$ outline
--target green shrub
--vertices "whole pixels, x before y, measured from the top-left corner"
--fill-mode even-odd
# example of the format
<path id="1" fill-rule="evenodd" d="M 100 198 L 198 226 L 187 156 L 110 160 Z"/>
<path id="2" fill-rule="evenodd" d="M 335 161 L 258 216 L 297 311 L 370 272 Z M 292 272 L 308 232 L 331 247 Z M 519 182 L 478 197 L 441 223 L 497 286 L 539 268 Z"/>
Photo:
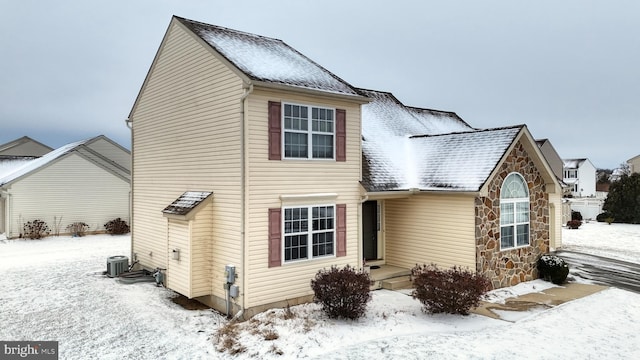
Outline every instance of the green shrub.
<path id="1" fill-rule="evenodd" d="M 42 220 L 36 219 L 28 222 L 23 225 L 23 237 L 31 239 L 40 239 L 49 235 L 50 231 L 48 225 Z"/>
<path id="2" fill-rule="evenodd" d="M 571 219 L 574 220 L 582 221 L 584 219 L 579 211 L 571 211 Z"/>
<path id="3" fill-rule="evenodd" d="M 596 220 L 599 222 L 606 222 L 609 224 L 613 223 L 615 220 L 615 219 L 611 213 L 607 211 L 601 213 L 596 216 Z"/>
<path id="4" fill-rule="evenodd" d="M 324 269 L 319 271 L 311 281 L 311 287 L 314 293 L 314 302 L 319 303 L 322 307 L 323 311 L 331 318 L 357 319 L 364 315 L 367 303 L 371 300 L 370 287 L 370 279 L 369 274 L 361 271 L 357 271 L 348 265 L 341 269 L 333 266 L 328 270 Z"/>
<path id="5" fill-rule="evenodd" d="M 107 233 L 113 235 L 127 234 L 130 230 L 129 227 L 125 221 L 120 218 L 115 219 L 108 222 L 104 225 L 105 228 Z"/>
<path id="6" fill-rule="evenodd" d="M 571 229 L 578 229 L 582 224 L 582 222 L 578 220 L 571 220 L 566 223 L 567 227 Z"/>
<path id="7" fill-rule="evenodd" d="M 537 262 L 537 266 L 540 278 L 558 285 L 564 283 L 569 273 L 569 268 L 567 263 L 561 258 L 555 255 L 542 255 Z"/>
<path id="8" fill-rule="evenodd" d="M 69 224 L 66 228 L 67 230 L 72 236 L 77 237 L 81 237 L 85 235 L 87 230 L 89 229 L 89 225 L 83 222 L 73 222 L 75 223 Z"/>
<path id="9" fill-rule="evenodd" d="M 434 265 L 417 265 L 412 270 L 413 283 L 415 287 L 411 297 L 419 300 L 422 304 L 425 311 L 431 314 L 438 313 L 444 313 L 468 315 L 470 309 L 478 306 L 483 296 L 491 288 L 490 281 L 484 276 L 456 266 L 446 270 L 440 270 Z"/>

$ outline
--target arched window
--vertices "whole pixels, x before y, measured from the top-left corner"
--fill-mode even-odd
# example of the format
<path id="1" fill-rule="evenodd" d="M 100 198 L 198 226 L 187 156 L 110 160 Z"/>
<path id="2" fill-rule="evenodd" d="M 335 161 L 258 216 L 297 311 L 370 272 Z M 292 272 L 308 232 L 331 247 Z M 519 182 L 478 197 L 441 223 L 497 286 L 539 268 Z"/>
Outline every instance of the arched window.
<path id="1" fill-rule="evenodd" d="M 525 246 L 529 245 L 529 215 L 530 203 L 528 187 L 523 177 L 517 173 L 512 173 L 507 176 L 502 185 L 500 199 L 500 224 L 501 232 L 500 239 L 501 249 L 505 249 Z"/>

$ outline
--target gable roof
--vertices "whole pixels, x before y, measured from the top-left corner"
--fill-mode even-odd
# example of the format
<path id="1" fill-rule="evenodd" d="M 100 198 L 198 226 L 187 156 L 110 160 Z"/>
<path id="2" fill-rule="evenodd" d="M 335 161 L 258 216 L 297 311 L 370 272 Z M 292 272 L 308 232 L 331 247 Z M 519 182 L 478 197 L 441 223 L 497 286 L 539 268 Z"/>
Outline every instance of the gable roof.
<path id="1" fill-rule="evenodd" d="M 39 156 L 43 155 L 48 152 L 54 149 L 33 139 L 27 136 L 22 137 L 11 141 L 4 144 L 0 144 L 0 155 L 4 153 L 10 153 L 10 155 L 25 156 Z M 36 153 L 32 152 L 28 153 L 11 153 L 13 148 L 14 149 L 29 143 L 31 143 L 44 150 Z"/>
<path id="2" fill-rule="evenodd" d="M 169 217 L 187 220 L 191 218 L 190 213 L 199 208 L 213 193 L 208 191 L 187 191 L 182 194 L 169 205 L 162 210 L 164 216 Z"/>
<path id="3" fill-rule="evenodd" d="M 75 142 L 68 144 L 50 152 L 43 156 L 29 161 L 5 174 L 0 174 L 0 187 L 11 183 L 18 180 L 51 164 L 67 155 L 74 152 L 117 176 L 122 178 L 127 181 L 130 181 L 130 172 L 103 155 L 89 148 L 85 145 L 100 138 L 107 138 L 102 135 L 96 137 Z"/>
<path id="4" fill-rule="evenodd" d="M 357 90 L 348 83 L 294 49 L 281 40 L 239 31 L 174 16 L 176 20 L 196 35 L 251 80 L 319 91 L 361 97 Z"/>
<path id="5" fill-rule="evenodd" d="M 418 189 L 423 190 L 478 191 L 482 186 L 522 129 L 523 125 L 504 128 L 479 130 L 471 127 L 453 112 L 425 109 L 405 106 L 392 93 L 363 89 L 358 89 L 361 93 L 369 98 L 371 102 L 362 106 L 363 185 L 369 192 Z"/>

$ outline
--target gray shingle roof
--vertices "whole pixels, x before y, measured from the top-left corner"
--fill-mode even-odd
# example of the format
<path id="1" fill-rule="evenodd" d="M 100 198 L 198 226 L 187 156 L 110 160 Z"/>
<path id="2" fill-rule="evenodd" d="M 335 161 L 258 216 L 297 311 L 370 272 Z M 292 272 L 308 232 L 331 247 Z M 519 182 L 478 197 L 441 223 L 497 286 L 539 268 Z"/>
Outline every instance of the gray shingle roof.
<path id="1" fill-rule="evenodd" d="M 164 214 L 175 215 L 186 215 L 193 210 L 199 205 L 213 194 L 212 192 L 200 191 L 187 191 L 181 195 L 174 201 L 169 205 L 162 211 Z"/>
<path id="2" fill-rule="evenodd" d="M 346 82 L 289 46 L 281 40 L 248 33 L 177 17 L 174 17 L 208 44 L 251 79 L 260 81 L 347 95 L 360 96 L 356 89 Z"/>
<path id="3" fill-rule="evenodd" d="M 412 188 L 423 190 L 478 191 L 521 131 L 523 126 L 494 129 L 478 130 L 471 127 L 454 113 L 442 111 L 409 107 L 404 105 L 390 93 L 360 89 L 358 90 L 372 101 L 362 106 L 363 185 L 370 192 L 381 191 L 408 190 Z"/>

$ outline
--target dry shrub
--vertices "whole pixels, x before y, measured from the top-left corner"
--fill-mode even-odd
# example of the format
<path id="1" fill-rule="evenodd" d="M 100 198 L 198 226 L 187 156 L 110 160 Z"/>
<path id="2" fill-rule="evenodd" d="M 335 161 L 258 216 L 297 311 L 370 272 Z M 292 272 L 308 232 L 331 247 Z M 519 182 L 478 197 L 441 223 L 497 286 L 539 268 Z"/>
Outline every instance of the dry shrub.
<path id="1" fill-rule="evenodd" d="M 419 300 L 423 305 L 423 309 L 430 314 L 439 313 L 444 313 L 468 315 L 470 309 L 478 306 L 483 296 L 490 288 L 490 281 L 484 276 L 456 266 L 446 270 L 439 269 L 434 265 L 417 265 L 412 270 L 413 281 L 415 288 L 412 294 L 412 297 Z"/>
<path id="2" fill-rule="evenodd" d="M 341 269 L 333 266 L 328 270 L 320 270 L 311 282 L 311 287 L 314 292 L 314 301 L 322 306 L 323 311 L 331 318 L 336 318 L 357 319 L 364 315 L 367 303 L 371 300 L 369 274 L 361 271 L 357 271 L 348 265 Z"/>

